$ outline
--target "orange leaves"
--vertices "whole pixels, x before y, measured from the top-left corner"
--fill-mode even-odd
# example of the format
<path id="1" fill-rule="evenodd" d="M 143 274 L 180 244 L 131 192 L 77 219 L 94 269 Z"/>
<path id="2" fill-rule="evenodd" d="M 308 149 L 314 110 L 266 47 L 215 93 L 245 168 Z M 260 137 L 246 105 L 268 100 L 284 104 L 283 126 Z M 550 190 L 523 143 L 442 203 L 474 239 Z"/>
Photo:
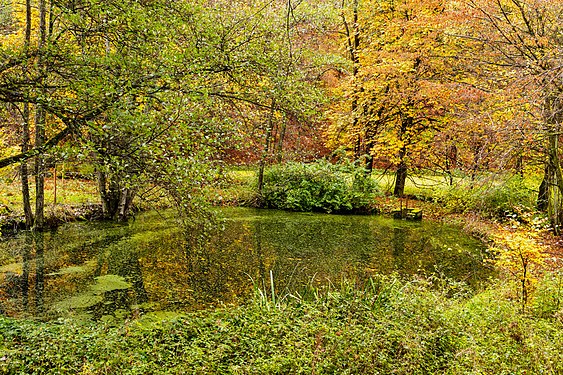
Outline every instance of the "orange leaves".
<path id="1" fill-rule="evenodd" d="M 360 122 L 369 127 L 375 122 L 381 130 L 381 137 L 372 140 L 378 150 L 383 151 L 393 158 L 399 149 L 408 148 L 413 145 L 431 138 L 423 134 L 439 128 L 438 124 L 445 115 L 449 88 L 443 77 L 447 73 L 444 62 L 440 59 L 444 45 L 441 37 L 442 17 L 445 11 L 444 1 L 436 0 L 420 1 L 409 0 L 400 2 L 390 1 L 364 1 L 365 10 L 362 39 L 366 41 L 361 50 L 360 57 L 361 64 L 358 76 L 362 88 L 358 95 L 361 111 Z M 370 117 L 364 114 L 378 114 Z"/>
<path id="2" fill-rule="evenodd" d="M 343 145 L 354 152 L 356 158 L 369 153 L 386 161 L 410 160 L 411 165 L 425 163 L 443 166 L 446 149 L 456 148 L 456 167 L 475 173 L 484 170 L 506 169 L 538 153 L 538 122 L 548 110 L 544 104 L 549 98 L 542 86 L 561 87 L 561 76 L 554 73 L 555 60 L 561 67 L 560 34 L 554 31 L 557 23 L 560 31 L 560 17 L 563 1 L 515 0 L 474 0 L 466 1 L 444 0 L 358 0 L 357 25 L 359 44 L 355 50 L 357 58 L 351 62 L 354 74 L 350 74 L 349 80 L 341 79 L 341 91 L 334 90 L 333 94 L 340 95 L 338 105 L 334 107 L 339 116 L 331 119 L 332 146 Z M 428 163 L 429 148 L 436 158 Z"/>

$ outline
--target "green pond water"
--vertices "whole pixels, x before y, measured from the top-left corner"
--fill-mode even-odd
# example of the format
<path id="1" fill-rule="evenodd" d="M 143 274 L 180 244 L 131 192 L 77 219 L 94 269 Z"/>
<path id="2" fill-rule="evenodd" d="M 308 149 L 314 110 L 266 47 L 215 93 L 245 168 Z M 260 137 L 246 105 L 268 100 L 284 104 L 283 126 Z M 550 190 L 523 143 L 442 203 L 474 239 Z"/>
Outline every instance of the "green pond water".
<path id="1" fill-rule="evenodd" d="M 205 252 L 195 255 L 188 252 L 182 234 L 170 212 L 151 212 L 142 214 L 128 224 L 94 223 L 71 223 L 45 234 L 24 233 L 0 242 L 0 313 L 16 317 L 39 317 L 45 319 L 70 316 L 92 319 L 129 316 L 158 311 L 177 312 L 242 303 L 260 290 L 270 295 L 272 280 L 277 298 L 322 288 L 337 287 L 343 278 L 361 284 L 375 274 L 428 275 L 436 274 L 477 287 L 491 277 L 491 271 L 482 263 L 484 248 L 480 242 L 465 235 L 456 228 L 427 222 L 417 223 L 372 216 L 344 216 L 233 208 L 220 209 L 222 231 L 213 237 Z"/>

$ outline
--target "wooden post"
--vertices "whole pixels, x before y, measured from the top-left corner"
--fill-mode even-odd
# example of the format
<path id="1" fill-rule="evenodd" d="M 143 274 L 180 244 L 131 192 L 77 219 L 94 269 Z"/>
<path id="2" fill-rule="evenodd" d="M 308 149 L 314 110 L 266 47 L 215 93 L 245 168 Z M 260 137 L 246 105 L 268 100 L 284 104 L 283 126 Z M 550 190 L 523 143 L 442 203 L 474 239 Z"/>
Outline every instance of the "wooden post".
<path id="1" fill-rule="evenodd" d="M 53 176 L 54 194 L 54 200 L 53 202 L 55 206 L 57 203 L 57 171 L 56 162 L 53 169 Z"/>

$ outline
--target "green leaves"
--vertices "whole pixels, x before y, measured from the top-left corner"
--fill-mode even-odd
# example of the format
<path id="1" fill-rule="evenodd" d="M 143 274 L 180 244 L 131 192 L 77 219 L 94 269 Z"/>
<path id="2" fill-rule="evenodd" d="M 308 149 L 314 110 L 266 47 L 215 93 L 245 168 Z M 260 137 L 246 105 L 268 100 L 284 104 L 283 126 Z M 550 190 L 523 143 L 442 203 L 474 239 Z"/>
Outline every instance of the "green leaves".
<path id="1" fill-rule="evenodd" d="M 440 373 L 455 374 L 478 373 L 561 373 L 563 353 L 560 343 L 563 337 L 561 323 L 552 313 L 547 317 L 519 314 L 517 305 L 506 298 L 507 287 L 494 285 L 501 290 L 488 290 L 471 297 L 446 297 L 450 285 L 441 285 L 439 280 L 424 280 L 419 278 L 407 281 L 392 277 L 376 277 L 361 289 L 349 280 L 307 299 L 298 296 L 278 306 L 256 302 L 245 306 L 192 313 L 182 317 L 174 314 L 155 315 L 115 327 L 102 323 L 82 325 L 66 321 L 47 323 L 13 320 L 0 317 L 0 371 L 11 373 L 74 374 L 78 373 L 165 374 L 201 373 L 244 374 L 311 374 Z M 545 289 L 547 296 L 556 296 L 559 291 Z M 557 281 L 553 279 L 544 284 L 551 289 Z"/>
<path id="2" fill-rule="evenodd" d="M 348 170 L 344 167 L 331 164 L 325 161 L 320 161 L 313 164 L 305 164 L 291 163 L 272 167 L 264 174 L 264 186 L 262 196 L 265 207 L 299 211 L 346 212 L 371 211 L 371 199 L 377 190 L 376 184 L 360 169 L 356 170 L 352 167 Z"/>

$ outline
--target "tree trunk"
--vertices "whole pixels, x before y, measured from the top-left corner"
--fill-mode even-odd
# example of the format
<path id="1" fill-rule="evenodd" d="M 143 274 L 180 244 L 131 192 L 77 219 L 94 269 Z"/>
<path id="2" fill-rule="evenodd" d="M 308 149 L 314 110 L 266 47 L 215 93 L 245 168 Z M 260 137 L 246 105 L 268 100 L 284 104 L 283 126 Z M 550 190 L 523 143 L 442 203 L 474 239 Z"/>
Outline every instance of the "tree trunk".
<path id="1" fill-rule="evenodd" d="M 524 178 L 524 162 L 522 153 L 519 153 L 516 158 L 515 169 L 516 173 L 522 178 Z"/>
<path id="2" fill-rule="evenodd" d="M 129 216 L 134 198 L 137 190 L 128 188 L 121 188 L 121 184 L 117 182 L 110 176 L 104 172 L 98 171 L 98 185 L 100 197 L 102 205 L 102 214 L 105 219 L 119 221 L 126 221 Z"/>
<path id="3" fill-rule="evenodd" d="M 26 228 L 28 229 L 32 227 L 34 219 L 31 204 L 29 184 L 29 180 L 28 176 L 29 174 L 27 161 L 23 161 L 20 166 L 22 199 L 25 218 Z M 23 113 L 22 134 L 21 150 L 23 154 L 29 150 L 30 138 L 29 122 L 30 118 L 30 108 L 28 103 L 24 103 Z"/>
<path id="4" fill-rule="evenodd" d="M 35 203 L 35 218 L 34 227 L 38 230 L 42 230 L 44 226 L 44 200 L 45 168 L 44 164 L 45 160 L 43 155 L 38 155 L 36 158 L 35 173 L 36 194 L 35 195 L 36 202 Z M 45 113 L 41 105 L 36 106 L 36 120 L 35 143 L 36 147 L 39 147 L 44 144 L 45 136 Z"/>
<path id="5" fill-rule="evenodd" d="M 452 141 L 452 143 L 447 145 L 446 150 L 445 167 L 448 178 L 449 185 L 453 187 L 453 172 L 451 172 L 457 168 L 457 160 L 458 154 L 456 145 Z"/>
<path id="6" fill-rule="evenodd" d="M 129 214 L 132 204 L 134 197 L 136 193 L 134 189 L 125 188 L 121 190 L 120 202 L 118 208 L 117 217 L 117 221 L 121 222 L 126 221 L 129 216 Z"/>
<path id="7" fill-rule="evenodd" d="M 543 179 L 538 190 L 537 206 L 538 210 L 543 211 L 547 213 L 555 232 L 559 234 L 561 230 L 560 226 L 563 214 L 561 207 L 563 199 L 563 175 L 559 159 L 558 140 L 558 133 L 550 133 L 548 136 L 548 145 L 547 147 L 548 159 L 545 166 Z"/>
<path id="8" fill-rule="evenodd" d="M 359 13 L 358 0 L 354 0 L 353 11 L 353 36 L 351 46 L 351 56 L 353 64 L 353 70 L 354 90 L 352 102 L 353 128 L 357 133 L 357 141 L 355 149 L 355 158 L 359 159 L 362 154 L 363 132 L 360 128 L 359 102 L 359 98 L 362 91 L 362 86 L 359 84 L 358 79 L 360 64 L 359 50 L 360 46 Z"/>
<path id="9" fill-rule="evenodd" d="M 285 136 L 287 125 L 287 118 L 281 125 L 281 129 L 280 129 L 278 138 L 276 154 L 276 159 L 278 164 L 281 164 L 283 160 L 283 144 Z"/>
<path id="10" fill-rule="evenodd" d="M 103 217 L 107 217 L 109 209 L 109 208 L 106 202 L 107 191 L 106 188 L 106 175 L 104 172 L 98 171 L 97 173 L 99 196 L 100 194 L 100 199 L 102 206 L 102 215 Z"/>
<path id="11" fill-rule="evenodd" d="M 351 103 L 352 125 L 353 132 L 357 132 L 354 147 L 354 155 L 357 160 L 361 157 L 362 136 L 359 127 L 358 100 L 361 89 L 357 77 L 359 73 L 360 60 L 358 51 L 360 46 L 359 12 L 359 0 L 354 0 L 353 5 L 352 26 L 351 28 L 342 9 L 342 18 L 346 36 L 347 47 L 353 67 L 353 78 L 354 86 Z"/>
<path id="12" fill-rule="evenodd" d="M 118 209 L 120 201 L 119 187 L 113 181 L 109 180 L 107 174 L 103 172 L 98 172 L 98 182 L 100 195 L 102 206 L 102 214 L 105 219 L 115 220 Z"/>
<path id="13" fill-rule="evenodd" d="M 563 195 L 563 173 L 562 168 L 560 163 L 558 145 L 558 141 L 559 134 L 549 134 L 549 152 L 550 164 L 555 176 L 556 185 L 560 194 Z"/>
<path id="14" fill-rule="evenodd" d="M 20 166 L 22 197 L 26 226 L 27 230 L 33 226 L 33 213 L 31 205 L 29 182 L 28 176 L 29 174 L 27 161 L 23 161 Z M 24 103 L 23 108 L 22 131 L 21 148 L 22 154 L 28 151 L 30 147 L 30 132 L 29 125 L 31 116 L 29 103 Z M 29 49 L 31 37 L 32 19 L 31 0 L 26 0 L 26 23 L 24 45 L 26 51 Z"/>
<path id="15" fill-rule="evenodd" d="M 366 155 L 365 166 L 366 176 L 372 175 L 371 174 L 373 170 L 373 163 L 374 159 L 371 153 L 371 147 L 369 147 L 367 151 L 368 152 Z"/>
<path id="16" fill-rule="evenodd" d="M 403 161 L 401 161 L 397 169 L 396 173 L 394 191 L 393 195 L 397 197 L 401 197 L 404 195 L 404 191 L 407 177 L 407 173 L 408 169 L 406 163 Z"/>
<path id="17" fill-rule="evenodd" d="M 548 210 L 549 200 L 549 188 L 552 174 L 549 161 L 547 162 L 544 169 L 544 176 L 538 190 L 537 207 L 539 211 L 545 212 Z"/>
<path id="18" fill-rule="evenodd" d="M 406 143 L 404 139 L 407 129 L 411 128 L 413 122 L 413 118 L 409 116 L 401 118 L 401 125 L 398 132 L 398 139 L 404 142 L 400 150 L 398 155 L 399 159 L 399 164 L 397 168 L 395 181 L 394 192 L 394 196 L 399 197 L 403 197 L 406 181 L 408 168 L 406 163 L 407 149 Z"/>
<path id="19" fill-rule="evenodd" d="M 549 201 L 549 212 L 554 229 L 557 234 L 561 233 L 561 223 L 563 214 L 562 210 L 563 184 L 563 174 L 559 158 L 558 141 L 559 134 L 553 133 L 548 135 L 549 143 L 548 151 L 549 155 L 549 161 L 551 172 L 552 183 L 553 187 L 548 195 Z"/>
<path id="20" fill-rule="evenodd" d="M 266 132 L 266 136 L 264 149 L 261 158 L 259 166 L 258 177 L 258 193 L 260 197 L 262 196 L 263 184 L 264 173 L 266 161 L 270 149 L 271 137 L 272 133 L 274 124 L 274 120 L 275 100 L 272 100 L 272 104 L 269 116 L 268 124 Z"/>
<path id="21" fill-rule="evenodd" d="M 44 203 L 45 163 L 43 154 L 36 157 L 35 175 L 36 187 L 36 207 L 34 227 L 38 230 L 42 230 L 44 226 Z M 45 47 L 47 28 L 46 21 L 47 11 L 46 0 L 39 0 L 39 38 L 38 45 L 39 57 L 37 62 L 39 71 L 44 73 L 44 68 L 41 54 Z M 44 108 L 39 103 L 36 107 L 35 126 L 35 147 L 41 147 L 45 142 L 45 126 L 46 118 Z"/>

